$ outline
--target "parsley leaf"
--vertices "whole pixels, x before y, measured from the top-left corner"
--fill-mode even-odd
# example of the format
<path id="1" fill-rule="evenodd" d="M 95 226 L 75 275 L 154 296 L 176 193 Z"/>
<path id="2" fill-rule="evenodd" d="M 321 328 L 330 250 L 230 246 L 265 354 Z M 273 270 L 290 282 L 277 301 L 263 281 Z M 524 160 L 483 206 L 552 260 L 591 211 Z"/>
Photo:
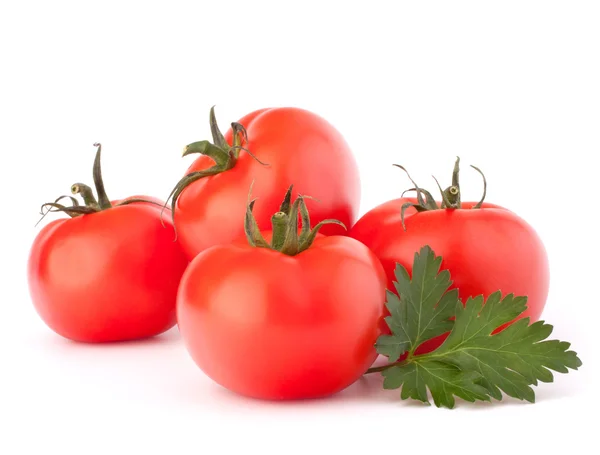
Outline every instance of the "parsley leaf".
<path id="1" fill-rule="evenodd" d="M 535 396 L 531 385 L 553 381 L 552 371 L 567 373 L 569 369 L 575 370 L 583 364 L 567 342 L 547 339 L 553 330 L 552 326 L 540 320 L 530 325 L 529 317 L 518 319 L 503 330 L 493 335 L 493 331 L 501 325 L 513 321 L 525 311 L 527 298 L 510 294 L 503 297 L 499 291 L 492 294 L 484 301 L 483 295 L 468 299 L 464 307 L 455 291 L 447 291 L 451 283 L 448 271 L 439 271 L 441 260 L 429 247 L 424 247 L 414 259 L 412 280 L 402 266 L 396 268 L 396 287 L 400 298 L 389 292 L 387 305 L 392 315 L 386 319 L 393 335 L 382 335 L 375 344 L 378 353 L 388 356 L 391 363 L 368 371 L 382 371 L 385 389 L 401 388 L 401 399 L 413 398 L 429 404 L 428 390 L 436 406 L 455 407 L 455 396 L 471 402 L 478 401 L 502 400 L 502 393 L 515 398 L 535 402 Z M 423 355 L 412 355 L 419 343 L 448 331 L 451 332 L 442 345 L 434 351 Z M 406 359 L 397 361 L 404 352 L 408 352 Z M 454 323 L 448 319 L 455 315 Z"/>
<path id="2" fill-rule="evenodd" d="M 456 307 L 456 322 L 453 330 L 444 344 L 432 357 L 438 356 L 464 370 L 479 372 L 482 377 L 481 383 L 493 398 L 500 400 L 502 396 L 500 390 L 512 397 L 534 402 L 535 398 L 533 390 L 529 385 L 537 385 L 538 381 L 545 382 L 553 382 L 552 370 L 566 374 L 569 368 L 576 370 L 582 363 L 574 351 L 569 351 L 570 343 L 554 340 L 544 340 L 551 334 L 553 327 L 541 320 L 529 325 L 529 318 L 520 319 L 495 335 L 490 335 L 497 327 L 512 320 L 526 309 L 526 298 L 509 295 L 503 298 L 499 291 L 489 296 L 485 304 L 482 296 L 467 300 L 465 308 L 461 305 Z"/>
<path id="3" fill-rule="evenodd" d="M 411 281 L 408 271 L 402 265 L 396 264 L 395 275 L 397 280 L 394 284 L 397 295 L 387 290 L 387 301 L 386 305 L 391 315 L 386 318 L 386 322 L 391 329 L 392 335 L 382 335 L 377 341 L 376 347 L 379 353 L 388 357 L 391 362 L 398 360 L 407 350 L 411 355 L 422 342 L 443 334 L 451 330 L 454 322 L 450 319 L 453 315 L 458 300 L 458 290 L 447 291 L 452 284 L 448 270 L 440 271 L 442 257 L 436 257 L 434 253 L 428 246 L 415 255 Z"/>
<path id="4" fill-rule="evenodd" d="M 385 389 L 394 389 L 402 387 L 401 399 L 412 398 L 430 404 L 426 389 L 430 390 L 435 404 L 439 407 L 444 406 L 452 409 L 455 404 L 454 395 L 472 403 L 477 400 L 490 401 L 486 388 L 478 384 L 481 375 L 473 371 L 463 372 L 458 367 L 447 362 L 432 360 L 422 359 L 410 361 L 383 371 Z M 415 359 L 425 356 L 416 356 Z"/>

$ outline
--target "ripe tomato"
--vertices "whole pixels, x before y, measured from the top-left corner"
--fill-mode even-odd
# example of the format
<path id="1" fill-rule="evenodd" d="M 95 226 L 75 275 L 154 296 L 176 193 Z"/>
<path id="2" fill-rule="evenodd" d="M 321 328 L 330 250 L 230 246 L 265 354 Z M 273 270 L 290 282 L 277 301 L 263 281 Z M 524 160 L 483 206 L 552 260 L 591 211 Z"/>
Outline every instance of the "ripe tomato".
<path id="1" fill-rule="evenodd" d="M 103 209 L 93 205 L 91 189 L 87 188 L 84 198 L 88 199 L 85 206 L 52 206 L 70 214 L 74 218 L 55 220 L 44 227 L 33 242 L 28 263 L 28 280 L 33 304 L 41 318 L 54 331 L 65 338 L 85 342 L 102 342 L 128 340 L 158 335 L 176 324 L 176 294 L 179 281 L 188 261 L 178 244 L 174 242 L 175 232 L 172 223 L 165 217 L 165 227 L 161 222 L 161 210 L 155 198 L 144 198 L 152 202 L 134 202 L 124 205 L 117 205 L 123 201 L 115 201 L 109 206 L 104 203 Z M 84 184 L 73 185 L 75 193 Z M 106 196 L 102 187 L 98 193 Z"/>
<path id="2" fill-rule="evenodd" d="M 527 309 L 520 317 L 529 317 L 532 322 L 539 318 L 545 305 L 549 288 L 549 271 L 547 254 L 539 236 L 527 222 L 511 211 L 494 204 L 483 203 L 479 209 L 474 202 L 461 202 L 459 208 L 443 208 L 418 212 L 412 207 L 406 210 L 404 218 L 405 230 L 402 223 L 401 208 L 408 203 L 419 204 L 415 198 L 399 198 L 380 205 L 368 212 L 355 224 L 349 235 L 367 245 L 381 261 L 386 272 L 388 289 L 393 290 L 395 264 L 400 263 L 410 272 L 414 255 L 422 246 L 429 245 L 438 256 L 442 256 L 442 268 L 449 270 L 454 288 L 458 288 L 461 300 L 480 295 L 487 296 L 500 289 L 505 295 L 511 293 L 528 297 Z M 417 350 L 417 354 L 427 352 L 439 346 L 446 335 L 425 343 Z"/>
<path id="3" fill-rule="evenodd" d="M 259 110 L 246 115 L 221 137 L 211 110 L 211 124 L 215 133 L 214 141 L 217 146 L 222 137 L 221 150 L 206 149 L 206 141 L 189 144 L 186 154 L 197 152 L 214 156 L 201 156 L 191 164 L 186 174 L 197 176 L 183 179 L 174 198 L 174 218 L 179 240 L 190 259 L 203 250 L 217 244 L 228 243 L 244 234 L 241 221 L 245 212 L 248 189 L 254 181 L 253 193 L 262 201 L 256 212 L 258 227 L 268 230 L 271 214 L 277 209 L 279 196 L 293 183 L 295 193 L 310 196 L 316 199 L 307 201 L 314 220 L 318 222 L 327 218 L 336 218 L 349 227 L 356 221 L 360 202 L 360 181 L 356 162 L 348 145 L 340 133 L 324 119 L 306 110 L 288 107 Z M 346 234 L 338 225 L 324 227 L 323 234 Z M 220 158 L 228 163 L 215 167 L 216 159 Z"/>
<path id="4" fill-rule="evenodd" d="M 278 251 L 267 245 L 257 247 L 236 243 L 213 246 L 196 256 L 184 274 L 180 285 L 177 307 L 178 323 L 183 340 L 195 363 L 213 380 L 229 390 L 251 397 L 278 400 L 322 397 L 336 393 L 356 381 L 369 367 L 377 356 L 374 345 L 380 333 L 379 324 L 383 316 L 385 296 L 385 274 L 378 260 L 366 246 L 346 236 L 317 236 L 314 243 L 299 253 L 296 247 L 292 252 Z M 297 228 L 297 218 L 292 218 L 288 233 Z M 277 244 L 274 234 L 270 245 Z M 300 250 L 303 244 L 301 235 Z"/>

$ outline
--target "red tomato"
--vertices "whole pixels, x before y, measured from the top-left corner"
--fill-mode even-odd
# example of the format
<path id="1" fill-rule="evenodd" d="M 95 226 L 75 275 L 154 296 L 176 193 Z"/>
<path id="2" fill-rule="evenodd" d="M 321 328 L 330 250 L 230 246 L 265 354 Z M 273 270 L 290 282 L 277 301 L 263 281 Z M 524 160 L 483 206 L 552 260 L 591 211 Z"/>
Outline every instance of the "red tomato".
<path id="1" fill-rule="evenodd" d="M 56 333 L 71 340 L 86 342 L 104 342 L 128 340 L 158 335 L 176 324 L 176 295 L 179 281 L 188 263 L 186 256 L 175 241 L 175 231 L 170 220 L 165 216 L 163 227 L 160 206 L 147 202 L 136 202 L 125 205 L 115 205 L 123 201 L 114 201 L 112 206 L 96 212 L 53 221 L 44 227 L 33 242 L 28 263 L 28 281 L 33 304 L 43 321 Z M 142 197 L 147 200 L 160 204 L 156 198 Z M 99 169 L 99 150 L 96 162 Z M 94 197 L 88 187 L 90 199 Z M 106 197 L 102 184 L 102 195 Z M 86 210 L 92 206 L 86 203 Z"/>
<path id="2" fill-rule="evenodd" d="M 360 199 L 360 183 L 358 169 L 350 148 L 340 133 L 324 119 L 311 112 L 296 108 L 287 107 L 257 110 L 238 121 L 247 129 L 248 142 L 244 146 L 257 158 L 268 165 L 261 164 L 245 151 L 241 150 L 236 163 L 232 168 L 216 175 L 205 177 L 192 183 L 182 192 L 175 205 L 175 224 L 181 244 L 190 258 L 212 245 L 228 243 L 244 235 L 242 220 L 245 213 L 248 191 L 254 181 L 253 192 L 261 202 L 255 213 L 260 229 L 270 229 L 270 215 L 277 209 L 280 197 L 293 182 L 295 195 L 302 194 L 317 199 L 306 201 L 314 221 L 318 222 L 328 218 L 336 218 L 349 227 L 357 220 Z M 209 156 L 200 156 L 189 168 L 186 174 L 210 168 L 216 163 Z M 322 233 L 344 235 L 346 231 L 335 225 L 324 226 Z M 233 135 L 231 127 L 224 135 L 229 145 L 233 145 Z"/>
<path id="3" fill-rule="evenodd" d="M 134 339 L 158 335 L 176 324 L 176 294 L 179 280 L 188 262 L 178 245 L 173 241 L 175 234 L 169 220 L 165 220 L 167 230 L 161 224 L 160 211 L 143 204 L 130 204 L 70 219 L 54 220 L 39 233 L 32 246 L 28 268 L 28 276 L 32 300 L 39 315 L 50 328 L 63 337 L 82 342 L 102 342 Z"/>
<path id="4" fill-rule="evenodd" d="M 212 379 L 229 390 L 251 397 L 278 400 L 322 397 L 339 392 L 360 378 L 377 357 L 374 344 L 380 333 L 378 324 L 383 316 L 385 296 L 385 274 L 377 258 L 362 243 L 344 236 L 318 236 L 310 248 L 294 256 L 288 256 L 278 251 L 236 244 L 214 246 L 201 253 L 191 262 L 181 281 L 177 306 L 178 324 L 186 346 L 197 365 Z"/>
<path id="5" fill-rule="evenodd" d="M 401 219 L 401 207 L 406 201 L 416 203 L 415 198 L 402 198 L 386 202 L 366 213 L 353 227 L 349 235 L 367 245 L 381 261 L 386 272 L 388 289 L 394 291 L 394 270 L 396 262 L 402 264 L 410 273 L 415 253 L 428 244 L 437 255 L 443 257 L 442 268 L 449 270 L 454 288 L 458 288 L 460 297 L 464 303 L 467 298 L 482 295 L 486 297 L 496 291 L 528 297 L 528 308 L 520 317 L 530 317 L 532 322 L 539 318 L 545 305 L 549 289 L 549 271 L 547 255 L 544 246 L 535 231 L 529 224 L 512 212 L 494 204 L 484 203 L 481 208 L 472 208 L 475 202 L 464 202 L 460 209 L 440 209 L 417 213 L 412 207 L 405 212 L 405 231 Z M 438 347 L 448 335 L 444 335 L 421 345 L 416 354 L 428 352 Z"/>

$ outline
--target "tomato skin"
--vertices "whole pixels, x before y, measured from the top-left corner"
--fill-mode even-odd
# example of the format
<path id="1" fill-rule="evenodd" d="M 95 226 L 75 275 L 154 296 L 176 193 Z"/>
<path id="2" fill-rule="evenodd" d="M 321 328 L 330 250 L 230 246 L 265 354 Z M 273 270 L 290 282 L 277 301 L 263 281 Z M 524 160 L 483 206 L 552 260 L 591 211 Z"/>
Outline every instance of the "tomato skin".
<path id="1" fill-rule="evenodd" d="M 529 317 L 532 322 L 538 320 L 544 308 L 549 289 L 549 268 L 547 254 L 540 238 L 530 225 L 511 211 L 493 204 L 484 204 L 481 209 L 471 209 L 473 202 L 463 203 L 463 209 L 438 210 L 418 213 L 413 209 L 407 212 L 405 219 L 406 231 L 401 227 L 400 208 L 407 199 L 396 199 L 376 207 L 361 218 L 350 232 L 350 236 L 367 245 L 381 261 L 386 272 L 388 289 L 395 290 L 393 283 L 395 264 L 399 263 L 411 271 L 414 255 L 422 246 L 429 245 L 437 255 L 443 258 L 441 268 L 449 270 L 453 281 L 452 288 L 458 288 L 460 297 L 464 303 L 468 297 L 480 295 L 488 296 L 495 291 L 501 290 L 503 294 L 513 293 L 520 296 L 528 296 L 527 310 L 519 317 Z M 422 344 L 417 353 L 427 352 L 439 346 L 446 335 Z"/>
<path id="2" fill-rule="evenodd" d="M 175 233 L 168 217 L 164 218 L 165 228 L 160 222 L 160 208 L 146 203 L 133 203 L 92 214 L 68 219 L 55 220 L 42 229 L 32 244 L 28 265 L 28 282 L 34 307 L 44 322 L 56 333 L 71 340 L 83 342 L 100 342 L 121 341 L 155 336 L 173 327 L 176 322 L 176 294 L 179 280 L 189 262 L 175 240 Z"/>
<path id="3" fill-rule="evenodd" d="M 341 236 L 322 236 L 309 249 L 295 256 L 288 256 L 271 250 L 236 244 L 215 246 L 199 254 L 191 263 L 181 281 L 177 307 L 179 329 L 187 349 L 200 369 L 221 386 L 240 394 L 256 398 L 275 400 L 315 398 L 337 393 L 356 381 L 372 364 L 377 356 L 373 345 L 380 333 L 379 324 L 383 316 L 385 296 L 385 274 L 377 258 L 363 245 L 353 239 Z"/>
<path id="4" fill-rule="evenodd" d="M 281 197 L 290 185 L 294 185 L 293 198 L 300 194 L 316 198 L 305 200 L 314 224 L 328 218 L 334 218 L 342 222 L 349 228 L 357 219 L 360 200 L 360 182 L 357 164 L 349 147 L 342 135 L 327 121 L 313 113 L 302 109 L 289 107 L 263 109 L 248 114 L 239 121 L 247 130 L 249 142 L 246 146 L 256 157 L 269 165 L 263 166 L 242 149 L 235 167 L 215 176 L 203 178 L 189 185 L 178 198 L 175 208 L 175 222 L 181 244 L 190 259 L 210 246 L 228 243 L 244 235 L 243 222 L 249 191 L 252 185 L 252 197 L 261 200 L 254 211 L 260 230 L 267 230 L 271 228 L 270 220 L 281 204 Z M 192 163 L 186 173 L 205 169 L 214 165 L 213 159 L 201 156 Z M 346 231 L 338 225 L 327 225 L 321 230 L 324 235 L 347 235 Z M 232 144 L 232 132 L 230 128 L 224 135 L 228 143 Z"/>

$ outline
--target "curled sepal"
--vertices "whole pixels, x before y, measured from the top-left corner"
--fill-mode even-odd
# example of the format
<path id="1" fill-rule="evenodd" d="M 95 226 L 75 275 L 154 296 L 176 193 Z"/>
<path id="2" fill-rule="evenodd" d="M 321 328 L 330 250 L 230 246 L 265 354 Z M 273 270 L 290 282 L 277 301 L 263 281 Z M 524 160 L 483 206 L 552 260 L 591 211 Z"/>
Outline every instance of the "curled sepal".
<path id="1" fill-rule="evenodd" d="M 245 220 L 245 233 L 247 238 L 250 245 L 255 247 L 270 248 L 269 244 L 264 238 L 261 233 L 255 218 L 253 214 L 253 208 L 256 200 L 253 200 L 248 203 L 246 211 Z"/>
<path id="2" fill-rule="evenodd" d="M 441 186 L 439 182 L 435 176 L 432 176 L 436 183 L 441 194 L 442 200 L 441 209 L 448 208 L 452 205 L 449 199 L 446 191 L 442 190 Z"/>
<path id="3" fill-rule="evenodd" d="M 413 184 L 416 190 L 418 203 L 423 207 L 425 207 L 426 203 L 422 196 L 420 188 L 412 178 L 408 172 L 403 166 L 396 164 L 392 165 L 403 170 L 406 174 Z"/>
<path id="4" fill-rule="evenodd" d="M 95 143 L 94 145 L 97 149 L 96 155 L 93 168 L 93 178 L 98 198 L 98 204 L 101 210 L 109 209 L 112 206 L 110 200 L 107 195 L 104 185 L 101 170 L 101 148 L 102 148 L 100 143 Z"/>
<path id="5" fill-rule="evenodd" d="M 231 152 L 229 153 L 237 152 L 238 157 L 239 155 L 239 151 L 242 150 L 246 152 L 252 158 L 260 164 L 264 166 L 269 166 L 271 165 L 265 162 L 264 162 L 254 155 L 249 149 L 242 146 L 235 145 L 231 147 Z"/>
<path id="6" fill-rule="evenodd" d="M 245 146 L 248 142 L 248 135 L 247 131 L 241 123 L 233 122 L 232 121 L 231 125 L 233 137 L 232 145 L 229 153 L 233 155 L 237 159 L 241 150 L 245 151 L 248 155 L 260 164 L 264 166 L 271 166 L 267 163 L 262 161 L 255 155 Z"/>
<path id="7" fill-rule="evenodd" d="M 324 225 L 329 224 L 335 224 L 340 226 L 347 230 L 345 224 L 338 220 L 332 219 L 327 219 L 318 223 L 310 232 L 306 238 L 306 240 L 300 244 L 299 251 L 297 252 L 302 252 L 309 248 L 314 242 L 319 231 Z"/>
<path id="8" fill-rule="evenodd" d="M 247 131 L 244 126 L 240 123 L 236 122 L 231 122 L 232 134 L 232 148 L 237 148 L 234 151 L 236 158 L 239 154 L 239 150 L 244 146 L 244 144 L 248 143 L 248 136 Z"/>
<path id="9" fill-rule="evenodd" d="M 434 210 L 439 209 L 437 202 L 436 202 L 431 193 L 427 190 L 420 188 L 411 188 L 407 190 L 400 194 L 403 198 L 405 194 L 409 192 L 415 191 L 419 191 L 425 195 L 425 207 L 429 210 Z"/>
<path id="10" fill-rule="evenodd" d="M 38 221 L 35 226 L 37 226 L 52 210 L 52 206 L 67 207 L 61 204 L 58 204 L 62 199 L 69 198 L 73 201 L 73 206 L 78 206 L 79 204 L 77 200 L 71 196 L 61 196 L 56 199 L 54 203 L 49 203 L 43 204 L 40 208 L 40 213 L 41 217 Z M 57 209 L 53 211 L 58 211 Z"/>
<path id="11" fill-rule="evenodd" d="M 418 212 L 422 212 L 427 211 L 427 209 L 421 205 L 412 203 L 413 202 L 405 202 L 401 207 L 401 220 L 402 226 L 404 231 L 406 231 L 405 218 L 405 214 L 407 209 L 412 207 L 416 209 Z"/>
<path id="12" fill-rule="evenodd" d="M 56 203 L 47 203 L 42 205 L 40 211 L 42 215 L 40 219 L 36 224 L 36 226 L 43 220 L 48 213 L 53 212 L 61 212 L 65 213 L 72 218 L 82 215 L 96 213 L 99 211 L 94 208 L 86 206 L 76 205 L 70 206 L 66 206 L 62 204 Z M 46 210 L 44 213 L 44 208 Z"/>
<path id="13" fill-rule="evenodd" d="M 269 166 L 269 164 L 262 161 L 256 156 L 246 147 L 244 145 L 248 143 L 248 135 L 247 131 L 243 125 L 236 122 L 232 122 L 231 125 L 233 137 L 232 145 L 229 152 L 231 154 L 237 159 L 241 150 L 245 151 L 248 155 L 260 164 L 264 166 Z"/>
<path id="14" fill-rule="evenodd" d="M 303 198 L 301 198 L 299 206 L 301 222 L 301 230 L 299 238 L 300 245 L 301 244 L 306 241 L 310 234 L 311 228 L 310 215 L 303 196 Z"/>
<path id="15" fill-rule="evenodd" d="M 473 165 L 470 166 L 475 169 L 478 173 L 479 172 L 483 179 L 483 186 L 484 186 L 483 190 L 483 194 L 479 202 L 472 207 L 472 209 L 477 209 L 481 208 L 484 201 L 486 197 L 487 189 L 487 183 L 486 178 L 483 172 L 477 167 Z"/>
<path id="16" fill-rule="evenodd" d="M 42 205 L 42 211 L 43 213 L 43 208 L 47 208 L 46 213 L 51 212 L 64 212 L 68 214 L 72 217 L 87 214 L 97 213 L 99 211 L 91 207 L 83 206 L 80 205 L 66 206 L 56 203 L 47 203 Z"/>
<path id="17" fill-rule="evenodd" d="M 292 185 L 290 185 L 287 191 L 280 207 L 279 211 L 284 213 L 289 216 L 291 208 L 291 199 L 293 187 L 293 183 Z"/>
<path id="18" fill-rule="evenodd" d="M 73 207 L 74 206 L 78 206 L 80 205 L 78 200 L 74 197 L 69 195 L 65 195 L 58 197 L 54 202 L 54 203 L 58 203 L 64 199 L 69 199 L 71 202 Z M 43 214 L 42 211 L 41 214 Z"/>
<path id="19" fill-rule="evenodd" d="M 223 170 L 217 165 L 212 167 L 205 170 L 192 172 L 183 177 L 177 184 L 171 192 L 166 200 L 163 210 L 167 207 L 169 199 L 171 199 L 171 206 L 172 216 L 173 222 L 175 219 L 175 207 L 178 199 L 184 189 L 192 183 L 202 178 L 220 173 Z M 162 211 L 161 213 L 161 221 L 162 219 Z"/>
<path id="20" fill-rule="evenodd" d="M 218 126 L 214 110 L 214 106 L 212 106 L 210 110 L 209 121 L 212 135 L 215 146 L 221 149 L 225 149 L 229 147 L 225 139 Z"/>

